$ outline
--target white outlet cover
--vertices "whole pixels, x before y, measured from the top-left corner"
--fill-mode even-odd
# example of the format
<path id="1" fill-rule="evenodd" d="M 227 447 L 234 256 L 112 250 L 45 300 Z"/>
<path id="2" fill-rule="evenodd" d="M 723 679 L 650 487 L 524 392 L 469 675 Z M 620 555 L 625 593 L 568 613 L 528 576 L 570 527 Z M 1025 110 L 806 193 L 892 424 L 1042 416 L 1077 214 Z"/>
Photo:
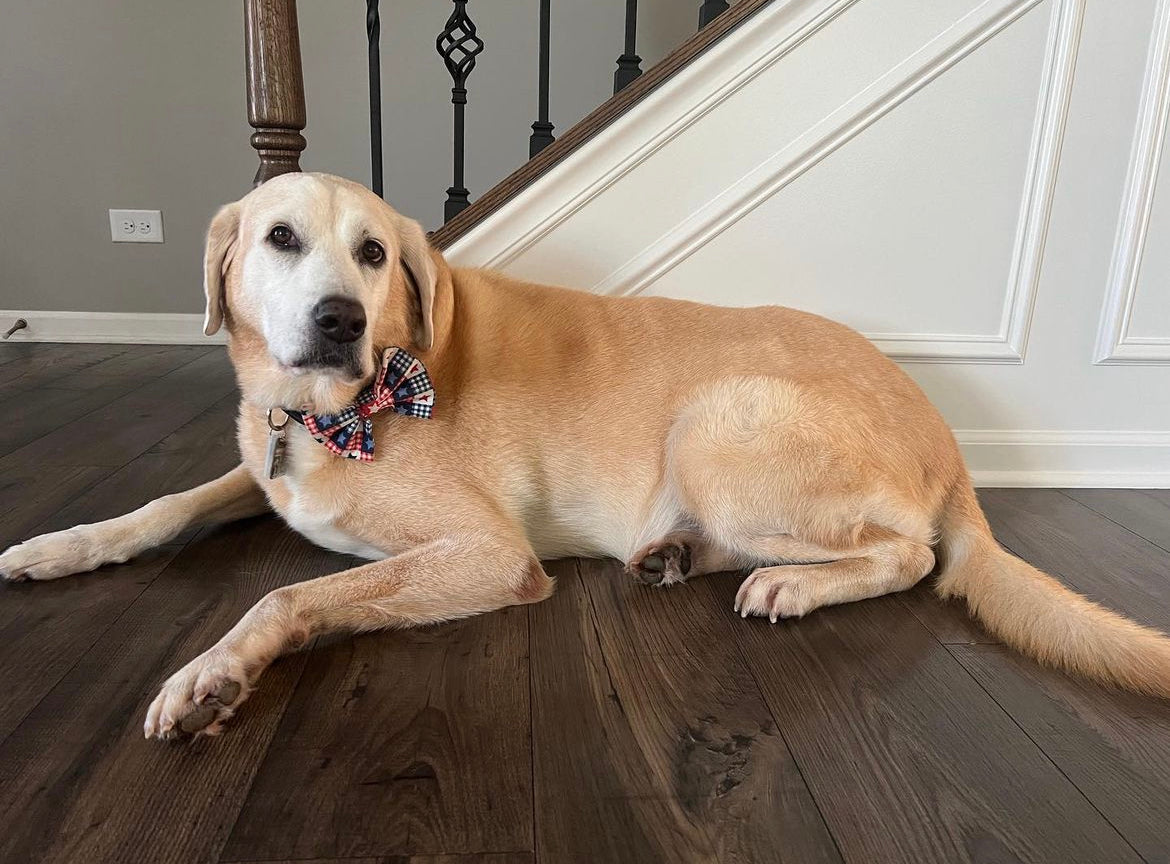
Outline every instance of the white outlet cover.
<path id="1" fill-rule="evenodd" d="M 143 243 L 164 243 L 163 225 L 161 211 L 151 210 L 110 209 L 109 214 L 111 237 L 112 242 Z"/>

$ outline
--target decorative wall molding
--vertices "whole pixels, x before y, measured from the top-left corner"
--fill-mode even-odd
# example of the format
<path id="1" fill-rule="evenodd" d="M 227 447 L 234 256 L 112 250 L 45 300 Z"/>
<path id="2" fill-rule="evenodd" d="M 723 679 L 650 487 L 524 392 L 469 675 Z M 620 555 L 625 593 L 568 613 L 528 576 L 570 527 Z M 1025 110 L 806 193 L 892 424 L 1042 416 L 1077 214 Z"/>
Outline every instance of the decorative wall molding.
<path id="1" fill-rule="evenodd" d="M 976 486 L 1103 487 L 1132 488 L 1164 488 L 1170 484 L 1170 432 L 1119 430 L 954 430 Z"/>
<path id="2" fill-rule="evenodd" d="M 987 1 L 948 28 L 794 141 L 702 206 L 594 286 L 595 292 L 636 295 L 811 168 L 1039 4 L 1040 0 Z M 890 356 L 906 361 L 985 363 L 1022 363 L 1035 300 L 1086 0 L 1054 0 L 1030 153 L 1000 326 L 992 335 L 901 333 L 871 333 L 865 334 Z"/>
<path id="3" fill-rule="evenodd" d="M 1142 93 L 1107 287 L 1098 334 L 1094 363 L 1099 364 L 1170 364 L 1170 337 L 1134 337 L 1129 332 L 1149 223 L 1170 110 L 1170 0 L 1162 0 L 1158 4 L 1154 29 L 1150 44 Z"/>
<path id="4" fill-rule="evenodd" d="M 561 163 L 545 174 L 449 247 L 445 255 L 458 266 L 478 266 L 503 269 L 574 214 L 747 85 L 853 5 L 858 0 L 791 0 L 768 5 L 751 17 Z M 706 94 L 680 116 L 679 109 L 680 94 L 696 92 Z"/>
<path id="5" fill-rule="evenodd" d="M 68 342 L 91 343 L 164 344 L 211 344 L 226 342 L 226 336 L 222 330 L 213 337 L 203 336 L 204 315 L 196 313 L 123 313 L 56 311 L 12 311 L 0 310 L 0 321 L 7 321 L 23 316 L 29 323 L 29 328 L 15 332 L 8 342 Z"/>

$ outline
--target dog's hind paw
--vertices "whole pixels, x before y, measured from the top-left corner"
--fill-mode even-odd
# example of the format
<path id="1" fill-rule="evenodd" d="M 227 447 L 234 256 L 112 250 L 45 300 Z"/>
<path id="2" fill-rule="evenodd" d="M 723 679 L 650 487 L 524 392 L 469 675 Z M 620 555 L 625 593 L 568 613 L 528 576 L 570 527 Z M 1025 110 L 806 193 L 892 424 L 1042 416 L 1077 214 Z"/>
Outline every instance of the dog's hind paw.
<path id="1" fill-rule="evenodd" d="M 148 738 L 169 739 L 185 736 L 216 735 L 223 731 L 227 722 L 250 693 L 251 688 L 242 662 L 222 649 L 212 648 L 169 678 L 149 708 L 144 726 L 144 736 Z"/>
<path id="2" fill-rule="evenodd" d="M 799 565 L 756 568 L 743 582 L 737 592 L 734 608 L 742 617 L 755 616 L 766 616 L 773 624 L 782 619 L 800 617 L 822 605 L 823 601 L 816 596 L 816 587 Z"/>
<path id="3" fill-rule="evenodd" d="M 654 585 L 667 585 L 685 581 L 692 568 L 692 546 L 684 539 L 678 536 L 668 536 L 646 546 L 635 555 L 628 564 L 626 569 L 632 576 L 643 584 Z"/>

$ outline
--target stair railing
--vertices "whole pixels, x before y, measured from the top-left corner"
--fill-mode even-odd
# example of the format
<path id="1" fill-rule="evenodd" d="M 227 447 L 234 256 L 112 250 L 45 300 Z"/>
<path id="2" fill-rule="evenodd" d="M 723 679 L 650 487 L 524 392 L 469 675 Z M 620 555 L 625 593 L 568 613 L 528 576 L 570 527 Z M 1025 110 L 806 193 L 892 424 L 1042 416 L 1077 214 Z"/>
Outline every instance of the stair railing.
<path id="1" fill-rule="evenodd" d="M 254 130 L 250 141 L 260 160 L 254 183 L 259 184 L 282 173 L 300 171 L 299 155 L 305 148 L 306 111 L 297 19 L 296 0 L 244 0 L 248 121 Z M 470 192 L 465 183 L 465 111 L 468 100 L 467 82 L 485 45 L 469 12 L 469 0 L 452 0 L 453 9 L 436 39 L 436 49 L 452 79 L 452 180 L 444 205 L 444 224 L 449 222 L 471 205 Z M 380 197 L 383 193 L 383 169 L 380 61 L 380 17 L 378 0 L 366 0 L 370 114 L 371 187 Z M 529 140 L 528 158 L 532 160 L 556 141 L 549 108 L 551 0 L 539 0 L 538 113 Z M 625 89 L 642 75 L 641 59 L 637 54 L 637 0 L 626 0 L 623 49 L 614 72 L 614 94 Z M 730 7 L 724 0 L 704 0 L 699 7 L 699 27 L 701 31 Z M 739 7 L 757 7 L 767 0 L 740 0 Z"/>

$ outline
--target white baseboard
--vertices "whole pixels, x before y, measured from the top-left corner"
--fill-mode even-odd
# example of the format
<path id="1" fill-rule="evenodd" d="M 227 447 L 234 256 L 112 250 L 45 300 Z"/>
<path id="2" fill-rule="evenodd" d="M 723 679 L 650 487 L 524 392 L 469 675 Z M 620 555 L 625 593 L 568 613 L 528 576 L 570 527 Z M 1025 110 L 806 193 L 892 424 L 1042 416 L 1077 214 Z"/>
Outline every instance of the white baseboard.
<path id="1" fill-rule="evenodd" d="M 972 470 L 971 475 L 975 486 L 982 488 L 1002 487 L 1017 488 L 1106 488 L 1129 489 L 1170 489 L 1170 472 L 1124 473 L 1113 473 L 1105 471 L 1014 471 Z"/>
<path id="2" fill-rule="evenodd" d="M 1063 487 L 1170 488 L 1170 433 L 1158 431 L 1077 430 L 956 430 L 956 435 L 976 486 Z"/>
<path id="3" fill-rule="evenodd" d="M 203 315 L 195 313 L 119 313 L 97 312 L 0 310 L 0 325 L 6 330 L 18 317 L 27 320 L 28 328 L 14 332 L 8 342 L 64 342 L 87 343 L 165 344 L 206 344 L 223 343 L 226 337 L 223 331 L 212 337 L 203 336 Z"/>

